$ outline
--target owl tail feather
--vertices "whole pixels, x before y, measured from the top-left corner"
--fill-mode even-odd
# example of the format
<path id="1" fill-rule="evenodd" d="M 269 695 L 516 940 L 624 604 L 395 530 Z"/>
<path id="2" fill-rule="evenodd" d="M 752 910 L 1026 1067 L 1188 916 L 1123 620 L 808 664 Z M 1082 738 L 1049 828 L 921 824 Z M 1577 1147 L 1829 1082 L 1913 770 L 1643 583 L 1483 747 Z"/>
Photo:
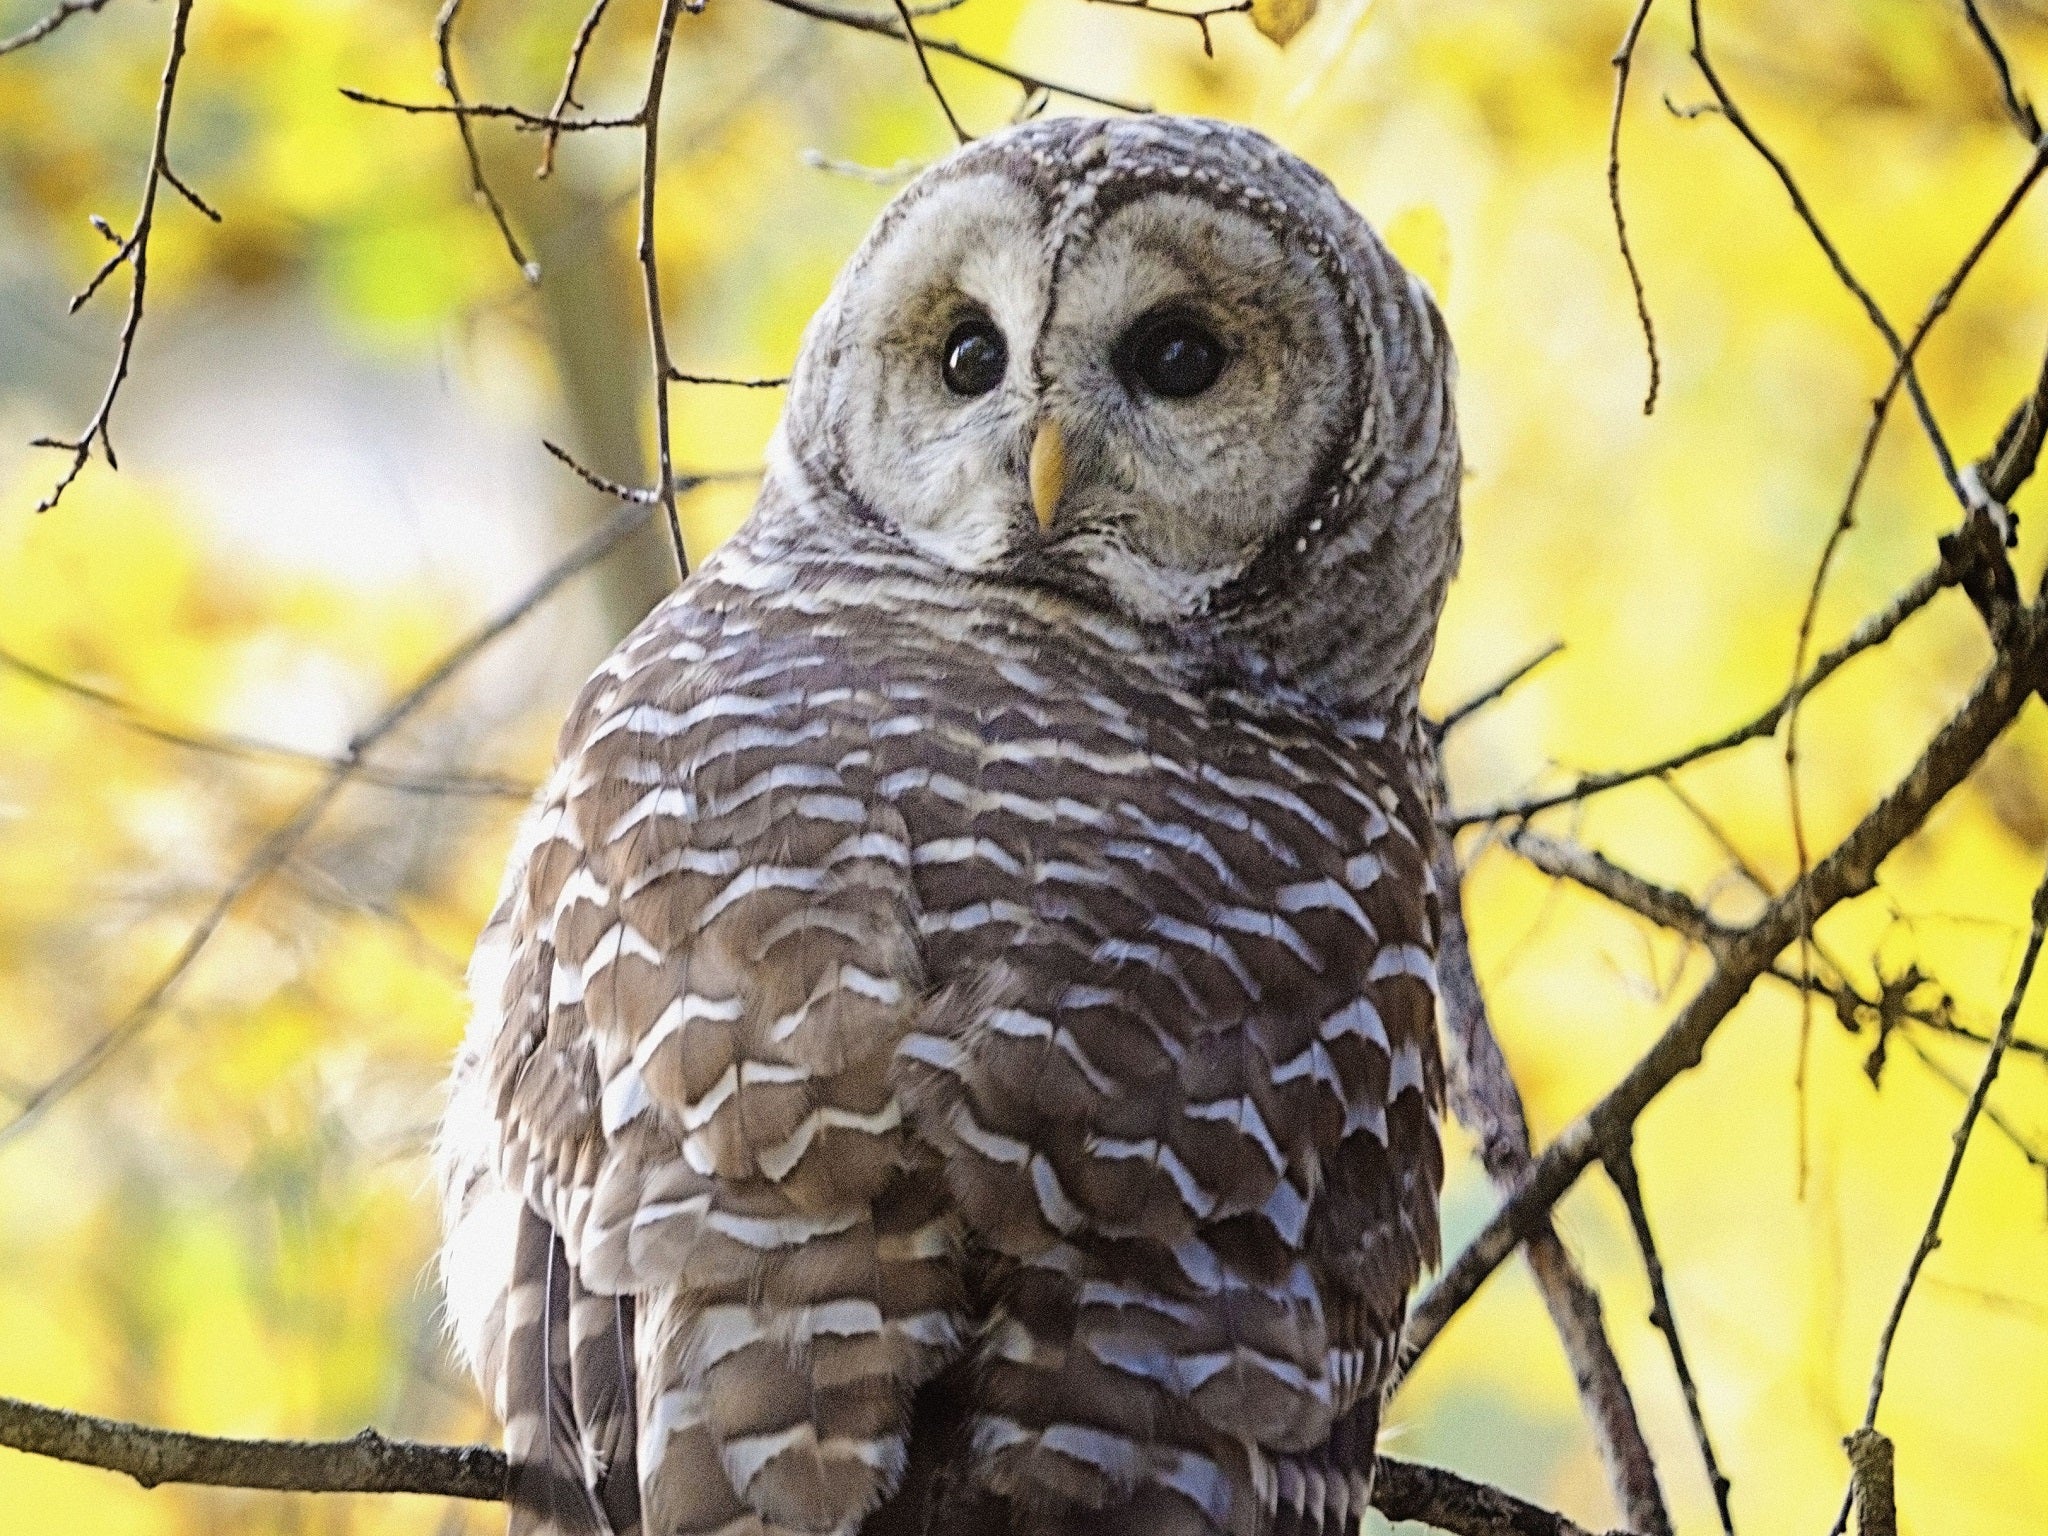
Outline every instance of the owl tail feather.
<path id="1" fill-rule="evenodd" d="M 1359 1530 L 1374 1490 L 1380 1405 L 1377 1393 L 1369 1393 L 1338 1419 L 1326 1443 L 1309 1452 L 1275 1459 L 1272 1468 L 1266 1536 L 1350 1536 Z"/>
<path id="2" fill-rule="evenodd" d="M 595 1295 L 578 1283 L 558 1235 L 544 1218 L 529 1208 L 522 1217 L 506 1311 L 505 1440 L 511 1468 L 509 1536 L 640 1536 L 632 1359 L 633 1306 L 630 1299 Z"/>

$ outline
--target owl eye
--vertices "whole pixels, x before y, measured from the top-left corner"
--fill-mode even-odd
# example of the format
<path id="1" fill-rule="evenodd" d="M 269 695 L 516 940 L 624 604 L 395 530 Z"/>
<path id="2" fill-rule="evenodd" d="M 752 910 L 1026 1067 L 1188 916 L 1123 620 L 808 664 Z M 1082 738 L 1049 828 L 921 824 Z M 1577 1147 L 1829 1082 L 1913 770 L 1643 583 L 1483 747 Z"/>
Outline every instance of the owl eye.
<path id="1" fill-rule="evenodd" d="M 1188 315 L 1171 312 L 1141 321 L 1130 334 L 1122 349 L 1126 371 L 1153 393 L 1166 398 L 1179 399 L 1195 396 L 1210 388 L 1220 374 L 1228 357 L 1222 343 L 1208 330 Z"/>
<path id="2" fill-rule="evenodd" d="M 984 316 L 975 316 L 962 321 L 953 328 L 944 345 L 941 375 L 949 391 L 964 396 L 977 396 L 989 392 L 1001 382 L 1007 368 L 1007 349 L 1003 337 L 993 322 Z"/>

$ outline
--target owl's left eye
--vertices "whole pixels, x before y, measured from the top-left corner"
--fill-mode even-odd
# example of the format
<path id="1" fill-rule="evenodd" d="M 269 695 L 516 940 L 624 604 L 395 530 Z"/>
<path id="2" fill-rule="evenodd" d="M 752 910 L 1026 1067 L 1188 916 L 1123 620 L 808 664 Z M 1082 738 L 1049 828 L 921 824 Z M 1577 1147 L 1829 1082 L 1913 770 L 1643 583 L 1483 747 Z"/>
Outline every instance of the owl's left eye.
<path id="1" fill-rule="evenodd" d="M 948 389 L 957 395 L 976 396 L 992 391 L 1001 381 L 1007 368 L 1007 348 L 1000 331 L 987 316 L 973 316 L 956 324 L 946 340 L 942 356 L 942 377 Z"/>
<path id="2" fill-rule="evenodd" d="M 1185 313 L 1171 310 L 1139 321 L 1119 348 L 1123 370 L 1154 394 L 1171 399 L 1189 398 L 1205 391 L 1217 380 L 1228 357 L 1222 342 L 1201 323 Z"/>

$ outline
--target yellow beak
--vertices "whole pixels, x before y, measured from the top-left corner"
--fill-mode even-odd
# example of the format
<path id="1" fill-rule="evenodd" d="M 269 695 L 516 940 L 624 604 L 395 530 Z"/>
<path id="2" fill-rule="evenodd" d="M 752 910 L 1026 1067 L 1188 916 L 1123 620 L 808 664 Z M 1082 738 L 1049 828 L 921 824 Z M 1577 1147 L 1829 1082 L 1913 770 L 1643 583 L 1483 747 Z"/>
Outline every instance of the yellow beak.
<path id="1" fill-rule="evenodd" d="M 1062 430 L 1055 421 L 1047 419 L 1039 427 L 1029 456 L 1028 477 L 1033 508 L 1041 530 L 1049 530 L 1064 489 L 1065 468 Z"/>

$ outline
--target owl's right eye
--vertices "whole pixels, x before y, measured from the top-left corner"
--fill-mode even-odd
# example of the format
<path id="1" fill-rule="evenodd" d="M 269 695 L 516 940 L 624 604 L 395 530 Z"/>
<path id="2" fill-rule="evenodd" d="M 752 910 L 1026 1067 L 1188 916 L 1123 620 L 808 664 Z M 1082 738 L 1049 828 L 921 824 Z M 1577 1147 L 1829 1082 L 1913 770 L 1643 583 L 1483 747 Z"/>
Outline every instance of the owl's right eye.
<path id="1" fill-rule="evenodd" d="M 962 396 L 978 396 L 993 390 L 1003 379 L 1007 366 L 1007 348 L 1001 333 L 986 316 L 974 316 L 962 321 L 953 328 L 945 343 L 942 356 L 942 377 L 949 391 Z"/>

